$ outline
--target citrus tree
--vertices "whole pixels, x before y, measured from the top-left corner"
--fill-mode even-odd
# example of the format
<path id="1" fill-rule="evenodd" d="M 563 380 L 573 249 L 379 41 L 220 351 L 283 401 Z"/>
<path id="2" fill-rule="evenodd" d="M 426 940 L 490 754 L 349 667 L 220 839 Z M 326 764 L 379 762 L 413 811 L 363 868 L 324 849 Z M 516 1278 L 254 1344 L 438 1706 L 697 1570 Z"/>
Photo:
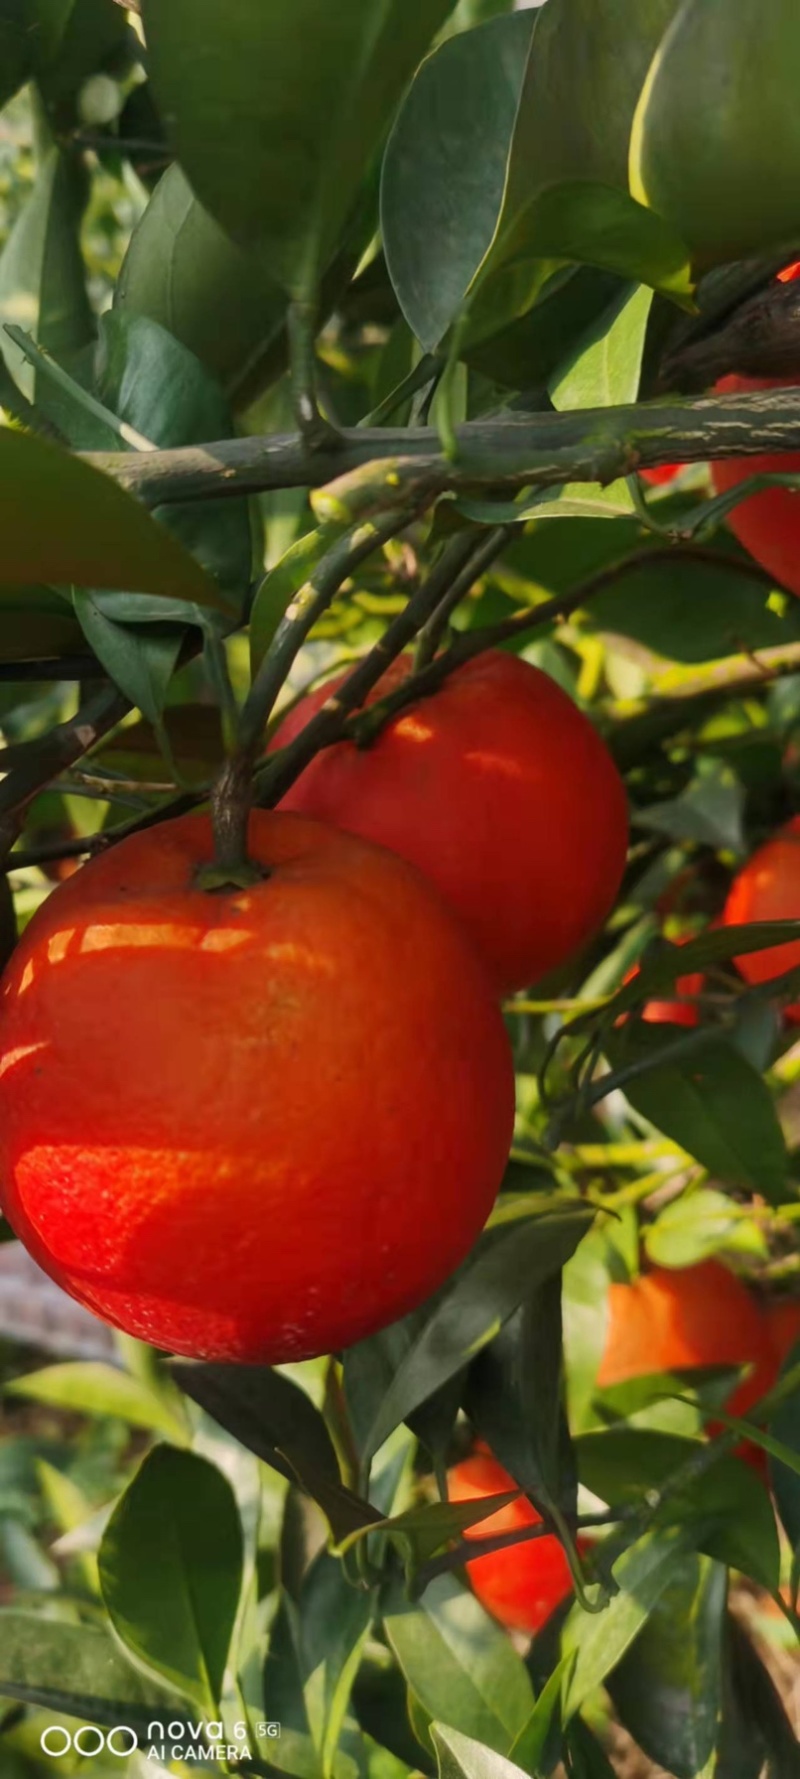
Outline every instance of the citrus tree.
<path id="1" fill-rule="evenodd" d="M 4 1774 L 241 1771 L 306 1779 L 533 1779 L 556 1772 L 598 1779 L 638 1756 L 679 1779 L 782 1779 L 800 1769 L 790 1693 L 800 1620 L 800 1334 L 797 1083 L 800 1006 L 800 149 L 797 0 L 548 0 L 535 11 L 486 0 L 2 0 L 0 574 L 1 865 L 0 1174 L 3 1232 L 116 1332 L 116 1362 L 5 1363 L 8 1424 L 0 1442 L 0 1742 Z"/>

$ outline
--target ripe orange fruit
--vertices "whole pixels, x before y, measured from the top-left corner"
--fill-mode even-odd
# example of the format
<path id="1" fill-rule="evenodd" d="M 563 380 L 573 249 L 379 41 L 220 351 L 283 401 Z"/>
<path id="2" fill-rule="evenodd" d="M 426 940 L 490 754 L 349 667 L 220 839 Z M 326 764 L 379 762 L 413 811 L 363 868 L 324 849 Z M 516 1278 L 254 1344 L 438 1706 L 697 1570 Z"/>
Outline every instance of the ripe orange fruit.
<path id="1" fill-rule="evenodd" d="M 750 497 L 734 509 L 726 518 L 729 528 L 754 559 L 775 577 L 776 585 L 800 596 L 800 493 L 786 488 L 776 487 Z M 711 465 L 712 482 L 717 493 L 726 492 L 753 476 L 771 473 L 800 474 L 800 453 L 717 461 Z M 720 380 L 716 387 L 718 393 L 744 393 L 763 389 L 796 386 L 782 378 L 759 379 L 730 375 Z"/>
<path id="2" fill-rule="evenodd" d="M 769 1303 L 765 1306 L 764 1313 L 769 1337 L 776 1359 L 776 1375 L 800 1338 L 800 1300 L 792 1299 Z"/>
<path id="3" fill-rule="evenodd" d="M 609 1318 L 606 1342 L 597 1378 L 599 1388 L 606 1388 L 650 1375 L 715 1366 L 751 1365 L 751 1373 L 734 1389 L 725 1406 L 732 1415 L 743 1415 L 771 1385 L 774 1378 L 774 1355 L 760 1310 L 744 1283 L 717 1260 L 709 1260 L 684 1269 L 655 1268 L 629 1283 L 612 1283 L 609 1288 Z"/>
<path id="4" fill-rule="evenodd" d="M 679 463 L 659 466 L 651 469 L 644 469 L 640 473 L 647 482 L 655 486 L 668 484 L 682 471 L 685 466 Z"/>
<path id="5" fill-rule="evenodd" d="M 400 712 L 369 747 L 360 749 L 348 741 L 319 754 L 288 793 L 282 807 L 332 822 L 395 851 L 419 867 L 458 914 L 487 961 L 499 992 L 525 987 L 574 955 L 602 924 L 614 900 L 624 870 L 627 842 L 627 807 L 623 784 L 607 749 L 589 721 L 553 679 L 513 655 L 490 650 L 457 669 L 437 693 Z M 289 743 L 341 682 L 335 680 L 300 702 L 280 727 L 272 745 Z M 384 696 L 410 674 L 410 662 L 403 657 L 387 673 L 372 697 Z"/>
<path id="6" fill-rule="evenodd" d="M 257 812 L 250 822 L 250 854 L 268 873 L 253 889 L 209 894 L 194 885 L 196 866 L 212 858 L 210 822 L 190 816 L 133 836 L 89 864 L 51 896 L 32 921 L 5 974 L 0 1001 L 0 1173 L 4 1213 L 35 1259 L 76 1298 L 108 1321 L 165 1350 L 224 1361 L 278 1362 L 338 1350 L 405 1314 L 439 1286 L 469 1251 L 491 1207 L 507 1156 L 513 1122 L 513 1072 L 505 1032 L 480 960 L 420 876 L 390 854 L 296 817 Z"/>
<path id="7" fill-rule="evenodd" d="M 794 817 L 768 841 L 758 849 L 734 879 L 723 912 L 723 925 L 735 925 L 786 919 L 800 919 L 800 817 Z M 736 958 L 737 967 L 747 982 L 754 985 L 768 982 L 800 964 L 800 941 L 793 941 Z M 794 1023 L 800 1021 L 800 1002 L 784 1009 L 784 1016 Z"/>
<path id="8" fill-rule="evenodd" d="M 470 1560 L 465 1567 L 474 1593 L 483 1606 L 506 1627 L 534 1635 L 558 1606 L 572 1591 L 572 1580 L 563 1547 L 557 1537 L 549 1535 Z M 513 1490 L 517 1485 L 484 1445 L 448 1473 L 449 1498 L 455 1502 L 475 1500 Z M 464 1538 L 478 1542 L 483 1539 L 541 1524 L 541 1517 L 526 1497 L 522 1496 L 475 1526 L 465 1529 Z"/>
<path id="9" fill-rule="evenodd" d="M 675 980 L 675 997 L 671 999 L 656 999 L 646 1002 L 639 1016 L 647 1023 L 674 1024 L 688 1028 L 697 1027 L 700 1023 L 700 1010 L 694 999 L 703 992 L 705 978 L 701 972 L 691 972 Z M 637 965 L 627 972 L 623 980 L 623 986 L 635 979 L 640 970 Z M 619 1023 L 623 1023 L 628 1015 L 623 1015 Z"/>

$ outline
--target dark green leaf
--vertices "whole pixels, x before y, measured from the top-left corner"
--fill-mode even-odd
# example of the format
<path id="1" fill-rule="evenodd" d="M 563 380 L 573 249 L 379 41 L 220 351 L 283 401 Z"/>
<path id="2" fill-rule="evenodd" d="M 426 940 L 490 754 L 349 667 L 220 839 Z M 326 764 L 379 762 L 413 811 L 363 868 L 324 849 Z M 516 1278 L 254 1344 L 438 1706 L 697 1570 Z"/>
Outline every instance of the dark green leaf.
<path id="1" fill-rule="evenodd" d="M 30 26 L 34 44 L 34 65 L 38 82 L 49 105 L 56 105 L 75 96 L 86 78 L 100 69 L 111 53 L 119 48 L 125 36 L 126 24 L 124 11 L 105 0 L 29 0 Z"/>
<path id="2" fill-rule="evenodd" d="M 730 1737 L 746 1735 L 751 1756 L 756 1749 L 762 1757 L 757 1768 L 758 1779 L 797 1779 L 800 1765 L 797 1736 L 771 1678 L 745 1630 L 732 1616 L 729 1623 L 730 1665 L 730 1688 L 735 1700 L 735 1713 L 732 1724 L 729 1704 L 727 1725 L 723 1720 L 720 1763 L 724 1753 L 732 1755 L 739 1750 L 740 1741 L 731 1749 Z M 731 1779 L 740 1779 L 739 1773 L 731 1762 Z M 720 1765 L 718 1770 L 727 1777 L 728 1768 Z"/>
<path id="3" fill-rule="evenodd" d="M 772 1203 L 780 1203 L 793 1195 L 787 1181 L 788 1155 L 771 1094 L 759 1073 L 728 1043 L 711 1032 L 685 1055 L 659 1063 L 658 1057 L 665 1040 L 663 1030 L 632 1022 L 619 1035 L 615 1034 L 604 1046 L 614 1068 L 646 1064 L 646 1071 L 625 1082 L 624 1092 L 639 1113 L 700 1163 L 713 1176 L 729 1184 L 761 1193 Z"/>
<path id="4" fill-rule="evenodd" d="M 192 557 L 117 484 L 79 459 L 32 435 L 0 428 L 0 514 L 3 532 L 3 573 L 8 583 L 34 585 L 41 581 L 92 588 L 103 587 L 170 595 L 215 610 L 226 610 L 220 593 Z"/>
<path id="5" fill-rule="evenodd" d="M 546 1215 L 532 1220 L 509 1234 L 493 1231 L 480 1242 L 476 1251 L 438 1300 L 436 1306 L 396 1371 L 361 1445 L 364 1458 L 372 1456 L 397 1425 L 453 1376 L 491 1339 L 535 1286 L 558 1271 L 573 1252 L 593 1213 L 577 1210 L 571 1213 Z"/>
<path id="6" fill-rule="evenodd" d="M 128 1660 L 109 1631 L 96 1624 L 79 1624 L 44 1617 L 42 1613 L 13 1608 L 0 1608 L 0 1695 L 101 1724 L 131 1723 L 139 1731 L 156 1716 L 181 1714 L 181 1702 L 147 1680 Z"/>
<path id="7" fill-rule="evenodd" d="M 87 641 L 109 676 L 152 724 L 159 723 L 181 646 L 182 633 L 162 626 L 128 625 L 118 623 L 103 611 L 97 599 L 88 592 L 76 590 L 74 596 L 75 609 Z M 113 596 L 107 596 L 107 606 L 113 610 Z"/>
<path id="8" fill-rule="evenodd" d="M 575 1664 L 566 1689 L 564 1707 L 566 1715 L 572 1715 L 608 1676 L 627 1650 L 670 1583 L 677 1561 L 692 1548 L 694 1541 L 690 1530 L 680 1527 L 648 1534 L 623 1553 L 614 1566 L 613 1577 L 619 1589 L 603 1612 L 588 1617 L 577 1602 L 571 1609 L 563 1631 L 564 1654 L 575 1652 Z"/>
<path id="9" fill-rule="evenodd" d="M 53 590 L 45 587 L 24 587 L 0 586 L 0 660 L 5 662 L 52 659 L 59 656 L 81 654 L 84 648 L 82 632 L 69 602 Z"/>
<path id="10" fill-rule="evenodd" d="M 770 1478 L 782 1524 L 794 1551 L 800 1553 L 800 1476 L 772 1456 L 769 1460 Z M 783 1403 L 775 1412 L 769 1423 L 769 1432 L 800 1458 L 800 1391 Z M 800 1362 L 800 1344 L 796 1344 L 781 1369 L 781 1378 Z"/>
<path id="11" fill-rule="evenodd" d="M 196 199 L 181 168 L 176 163 L 164 174 L 132 236 L 114 297 L 117 314 L 144 316 L 158 323 L 200 359 L 232 399 L 259 377 L 259 367 L 271 365 L 284 332 L 287 299 L 255 255 L 237 246 Z"/>
<path id="12" fill-rule="evenodd" d="M 223 14 L 214 0 L 173 0 L 167 9 L 156 0 L 142 0 L 154 90 L 170 126 L 179 159 L 201 201 L 236 240 L 262 251 L 271 275 L 297 300 L 313 301 L 321 274 L 333 256 L 359 187 L 380 144 L 390 115 L 413 71 L 452 6 L 453 0 L 420 0 L 410 9 L 403 0 L 341 0 L 333 12 L 324 0 L 232 0 Z"/>
<path id="13" fill-rule="evenodd" d="M 152 319 L 113 311 L 101 321 L 97 369 L 97 391 L 102 401 L 130 426 L 162 448 L 229 438 L 234 430 L 231 413 L 219 387 L 195 356 Z M 248 503 L 244 499 L 169 505 L 156 510 L 156 516 L 200 562 L 221 587 L 242 601 L 249 587 L 252 549 Z"/>
<path id="14" fill-rule="evenodd" d="M 499 1461 L 542 1510 L 554 1506 L 569 1517 L 577 1512 L 577 1479 L 562 1399 L 561 1273 L 556 1273 L 533 1291 L 524 1305 L 510 1318 L 499 1335 L 471 1362 L 463 1404 L 475 1427 Z"/>
<path id="15" fill-rule="evenodd" d="M 312 1738 L 317 1749 L 324 1774 L 331 1773 L 355 1674 L 375 1610 L 374 1596 L 367 1590 L 348 1585 L 342 1563 L 324 1551 L 316 1560 L 304 1581 L 297 1609 L 298 1650 L 304 1684 L 304 1700 Z"/>
<path id="16" fill-rule="evenodd" d="M 336 1539 L 342 1539 L 359 1527 L 382 1517 L 345 1487 L 341 1480 L 338 1462 L 324 1421 L 305 1392 L 288 1378 L 269 1367 L 176 1363 L 170 1369 L 184 1391 L 251 1451 L 293 1482 L 297 1480 L 325 1511 Z"/>
<path id="17" fill-rule="evenodd" d="M 727 1575 L 722 1565 L 690 1552 L 676 1562 L 668 1584 L 637 1638 L 608 1679 L 608 1686 L 622 1722 L 652 1761 L 680 1779 L 692 1779 L 703 1771 L 715 1748 L 722 1697 L 722 1672 L 727 1600 Z"/>
<path id="18" fill-rule="evenodd" d="M 383 238 L 391 280 L 408 323 L 426 350 L 434 350 L 458 314 L 466 294 L 492 240 L 503 200 L 507 163 L 534 21 L 526 14 L 512 14 L 448 39 L 422 66 L 408 94 L 389 141 L 384 161 L 381 205 Z"/>
<path id="19" fill-rule="evenodd" d="M 263 1698 L 271 1719 L 280 1723 L 280 1770 L 296 1779 L 323 1779 L 323 1770 L 318 1747 L 312 1735 L 307 1698 L 308 1682 L 314 1678 L 309 1675 L 302 1648 L 302 1628 L 297 1609 L 291 1599 L 284 1593 L 270 1630 L 268 1653 L 264 1671 Z M 360 1766 L 341 1749 L 333 1753 L 324 1772 L 324 1779 L 362 1779 Z M 333 1669 L 328 1668 L 328 1680 L 333 1679 Z M 319 1710 L 319 1699 L 314 1702 Z"/>
<path id="20" fill-rule="evenodd" d="M 704 771 L 698 773 L 681 796 L 636 810 L 633 817 L 636 826 L 666 834 L 671 839 L 690 842 L 740 854 L 745 850 L 743 823 L 745 799 L 744 787 L 729 766 L 707 760 Z"/>
<path id="21" fill-rule="evenodd" d="M 526 1669 L 507 1636 L 483 1610 L 469 1590 L 450 1576 L 441 1576 L 429 1586 L 418 1604 L 411 1606 L 397 1583 L 384 1602 L 384 1627 L 395 1656 L 414 1694 L 432 1719 L 454 1724 L 499 1753 L 506 1753 L 532 1713 L 533 1695 Z"/>
<path id="22" fill-rule="evenodd" d="M 218 1707 L 242 1583 L 243 1549 L 241 1522 L 230 1485 L 215 1466 L 188 1452 L 160 1445 L 147 1456 L 113 1512 L 102 1541 L 98 1561 L 103 1600 L 119 1637 L 140 1661 L 163 1676 L 172 1687 L 213 1715 Z"/>
<path id="23" fill-rule="evenodd" d="M 27 78 L 31 67 L 32 46 L 30 40 L 28 12 L 28 0 L 4 0 L 0 17 L 0 107 L 4 107 Z"/>
<path id="24" fill-rule="evenodd" d="M 572 1718 L 566 1733 L 566 1744 L 569 1754 L 569 1765 L 570 1779 L 615 1779 L 615 1771 L 600 1741 L 583 1718 L 579 1715 Z"/>

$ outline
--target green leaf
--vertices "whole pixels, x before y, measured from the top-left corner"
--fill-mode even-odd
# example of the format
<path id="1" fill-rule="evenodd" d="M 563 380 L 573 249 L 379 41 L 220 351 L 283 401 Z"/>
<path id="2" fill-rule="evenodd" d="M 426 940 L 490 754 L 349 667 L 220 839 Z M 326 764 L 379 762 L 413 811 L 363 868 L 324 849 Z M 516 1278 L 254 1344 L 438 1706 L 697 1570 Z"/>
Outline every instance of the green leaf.
<path id="1" fill-rule="evenodd" d="M 324 525 L 308 532 L 294 542 L 261 582 L 254 599 L 250 621 L 250 645 L 251 673 L 255 675 L 293 598 L 310 578 L 333 542 L 343 533 L 343 527 Z"/>
<path id="2" fill-rule="evenodd" d="M 99 1567 L 102 1595 L 116 1632 L 133 1655 L 196 1705 L 214 1714 L 218 1708 L 242 1583 L 243 1548 L 241 1524 L 230 1485 L 214 1465 L 191 1453 L 159 1445 L 145 1459 L 114 1510 L 100 1546 Z"/>
<path id="3" fill-rule="evenodd" d="M 561 366 L 548 386 L 554 407 L 560 411 L 634 403 L 638 394 L 648 321 L 653 298 L 653 291 L 641 286 L 633 289 L 624 286 L 607 310 L 595 320 L 565 365 Z"/>
<path id="4" fill-rule="evenodd" d="M 191 556 L 131 497 L 109 477 L 38 437 L 0 428 L 0 513 L 3 529 L 3 575 L 7 583 L 34 585 L 39 582 L 140 591 L 180 598 L 225 613 L 227 609 L 217 588 Z"/>
<path id="5" fill-rule="evenodd" d="M 183 1391 L 250 1450 L 292 1482 L 299 1482 L 325 1512 L 336 1540 L 341 1540 L 365 1523 L 378 1521 L 382 1516 L 342 1484 L 337 1458 L 325 1422 L 305 1392 L 287 1377 L 269 1367 L 174 1363 L 170 1369 Z"/>
<path id="6" fill-rule="evenodd" d="M 729 766 L 715 761 L 707 761 L 681 796 L 637 810 L 633 818 L 638 826 L 664 833 L 671 839 L 684 840 L 741 854 L 745 851 L 743 824 L 745 796 L 744 787 Z"/>
<path id="7" fill-rule="evenodd" d="M 770 1455 L 769 1465 L 770 1479 L 782 1525 L 795 1552 L 800 1554 L 800 1474 Z M 800 1458 L 800 1391 L 779 1406 L 769 1422 L 768 1431 L 777 1440 Z M 781 1368 L 781 1379 L 800 1362 L 800 1344 L 796 1344 Z"/>
<path id="8" fill-rule="evenodd" d="M 141 1732 L 154 1717 L 181 1715 L 181 1701 L 142 1676 L 126 1657 L 109 1630 L 96 1623 L 78 1624 L 45 1617 L 42 1613 L 15 1608 L 0 1608 L 0 1696 L 101 1724 L 129 1723 Z"/>
<path id="9" fill-rule="evenodd" d="M 75 589 L 74 597 L 75 609 L 87 641 L 108 675 L 150 723 L 159 724 L 183 639 L 181 632 L 161 626 L 129 625 L 118 623 L 102 609 L 98 599 L 88 592 Z M 114 595 L 106 596 L 107 607 L 113 611 Z"/>
<path id="10" fill-rule="evenodd" d="M 632 1022 L 603 1045 L 614 1068 L 646 1064 L 646 1071 L 625 1082 L 624 1092 L 638 1112 L 703 1166 L 714 1177 L 732 1185 L 763 1194 L 770 1203 L 778 1204 L 793 1196 L 787 1177 L 788 1163 L 786 1147 L 772 1097 L 760 1074 L 726 1041 L 710 1032 L 685 1055 L 658 1062 L 665 1041 L 663 1030 Z"/>
<path id="11" fill-rule="evenodd" d="M 374 1454 L 397 1425 L 453 1376 L 498 1333 L 503 1324 L 536 1285 L 559 1270 L 575 1248 L 593 1213 L 579 1210 L 566 1214 L 544 1215 L 509 1233 L 492 1232 L 482 1239 L 473 1255 L 442 1295 L 396 1371 L 361 1446 L 364 1459 Z"/>
<path id="12" fill-rule="evenodd" d="M 101 68 L 110 55 L 121 47 L 125 37 L 126 21 L 124 11 L 105 0 L 29 0 L 30 27 L 34 45 L 34 65 L 36 76 L 48 106 L 57 106 L 65 100 L 73 98 L 87 77 Z"/>
<path id="13" fill-rule="evenodd" d="M 97 394 L 122 420 L 162 448 L 207 442 L 231 437 L 234 423 L 227 403 L 218 386 L 197 357 L 157 323 L 145 317 L 113 311 L 101 319 L 97 367 Z M 241 605 L 249 588 L 252 551 L 249 507 L 246 499 L 172 504 L 155 509 L 155 516 L 188 549 L 215 581 Z"/>
<path id="14" fill-rule="evenodd" d="M 544 1761 L 546 1749 L 552 1734 L 557 1733 L 561 1714 L 561 1700 L 568 1685 L 575 1659 L 574 1651 L 556 1664 L 542 1688 L 530 1717 L 528 1721 L 513 1744 L 510 1752 L 513 1759 L 523 1766 L 526 1773 L 535 1774 Z"/>
<path id="15" fill-rule="evenodd" d="M 613 1577 L 619 1589 L 604 1611 L 588 1617 L 578 1604 L 573 1606 L 564 1625 L 562 1645 L 564 1654 L 575 1653 L 575 1664 L 565 1692 L 564 1703 L 565 1718 L 574 1714 L 613 1670 L 642 1628 L 651 1612 L 671 1582 L 676 1563 L 692 1546 L 694 1542 L 690 1529 L 672 1528 L 649 1534 L 623 1553 L 614 1566 Z"/>
<path id="16" fill-rule="evenodd" d="M 418 0 L 412 9 L 402 0 L 342 0 L 333 12 L 324 0 L 232 0 L 223 14 L 214 0 L 173 0 L 167 9 L 156 0 L 143 0 L 142 10 L 154 87 L 162 112 L 169 121 L 177 155 L 200 200 L 232 237 L 250 248 L 257 245 L 271 274 L 294 299 L 310 302 L 339 241 L 360 185 L 381 142 L 387 121 L 422 55 L 451 9 L 453 0 Z"/>
<path id="17" fill-rule="evenodd" d="M 727 655 L 789 645 L 800 640 L 800 606 L 790 599 L 780 615 L 768 605 L 768 589 L 740 570 L 741 556 L 722 536 L 714 547 L 719 561 L 701 564 L 687 560 L 652 563 L 624 576 L 591 601 L 586 614 L 593 629 L 629 637 L 668 660 L 689 664 L 717 660 Z M 548 553 L 553 560 L 562 538 L 550 536 Z M 562 572 L 570 566 L 562 560 Z"/>
<path id="18" fill-rule="evenodd" d="M 159 324 L 198 358 L 233 400 L 262 378 L 269 380 L 270 367 L 280 370 L 280 349 L 286 318 L 286 297 L 255 254 L 237 246 L 196 199 L 182 170 L 176 163 L 163 175 L 131 237 L 114 297 L 115 312 L 122 316 L 143 316 Z"/>
<path id="19" fill-rule="evenodd" d="M 4 107 L 28 77 L 30 71 L 32 50 L 30 38 L 28 12 L 28 0 L 4 0 L 0 17 L 0 107 Z"/>
<path id="20" fill-rule="evenodd" d="M 405 1678 L 426 1712 L 437 1721 L 458 1724 L 461 1730 L 499 1753 L 506 1753 L 530 1717 L 533 1704 L 532 1686 L 524 1665 L 507 1636 L 484 1611 L 470 1591 L 451 1576 L 441 1576 L 428 1587 L 418 1605 L 410 1606 L 398 1582 L 384 1601 L 384 1630 Z"/>
<path id="21" fill-rule="evenodd" d="M 591 0 L 550 0 L 537 21 L 509 172 L 508 202 L 511 209 L 526 201 L 532 185 L 539 187 L 570 179 L 592 179 L 627 189 L 629 136 L 634 113 L 650 61 L 681 0 L 649 0 L 645 8 L 639 0 L 605 0 L 600 8 Z"/>
<path id="22" fill-rule="evenodd" d="M 577 1477 L 561 1394 L 562 1374 L 561 1272 L 544 1281 L 470 1366 L 464 1398 L 465 1411 L 498 1460 L 540 1508 L 556 1508 L 570 1517 L 577 1512 Z"/>
<path id="23" fill-rule="evenodd" d="M 303 1627 L 298 1609 L 285 1591 L 270 1629 L 268 1653 L 264 1671 L 263 1696 L 271 1718 L 280 1722 L 280 1771 L 299 1779 L 324 1779 L 320 1751 L 312 1736 L 306 1694 L 307 1685 L 316 1697 L 312 1699 L 312 1709 L 319 1705 L 319 1692 L 325 1693 L 325 1681 L 336 1687 L 336 1651 L 347 1650 L 347 1633 L 338 1639 L 334 1636 L 332 1649 L 316 1679 L 308 1670 L 309 1651 L 303 1649 Z M 331 1753 L 327 1767 L 333 1779 L 363 1779 L 363 1765 L 341 1747 Z"/>
<path id="24" fill-rule="evenodd" d="M 49 659 L 83 652 L 82 632 L 69 602 L 52 589 L 44 587 L 17 587 L 11 585 L 0 587 L 0 660 L 7 662 Z"/>
<path id="25" fill-rule="evenodd" d="M 473 279 L 491 243 L 502 204 L 508 157 L 533 28 L 531 16 L 513 13 L 446 40 L 421 66 L 395 123 L 384 157 L 381 202 L 382 230 L 388 268 L 398 300 L 409 325 L 427 352 L 435 349 L 458 314 Z"/>
<path id="26" fill-rule="evenodd" d="M 323 1779 L 331 1775 L 353 1683 L 375 1610 L 374 1594 L 348 1584 L 342 1563 L 324 1551 L 316 1558 L 303 1583 L 297 1608 L 298 1646 L 304 1684 L 304 1701 L 311 1733 L 320 1758 Z"/>
<path id="27" fill-rule="evenodd" d="M 407 1580 L 411 1580 L 419 1567 L 466 1528 L 479 1523 L 517 1498 L 519 1491 L 516 1487 L 504 1493 L 456 1503 L 447 1501 L 425 1502 L 350 1534 L 339 1549 L 348 1549 L 365 1537 L 384 1535 L 391 1539 L 405 1559 Z"/>
<path id="28" fill-rule="evenodd" d="M 680 230 L 701 263 L 744 259 L 763 250 L 795 245 L 800 232 L 800 197 L 795 173 L 800 155 L 800 127 L 792 72 L 800 60 L 800 15 L 793 0 L 686 0 L 657 50 L 642 89 L 631 138 L 630 173 L 632 190 Z M 769 108 L 769 130 L 764 132 L 764 104 Z"/>
<path id="29" fill-rule="evenodd" d="M 430 1733 L 436 1751 L 440 1779 L 524 1779 L 523 1769 L 475 1739 L 446 1724 L 434 1722 L 431 1726 Z"/>
<path id="30" fill-rule="evenodd" d="M 131 1426 L 143 1428 L 183 1444 L 187 1437 L 187 1428 L 179 1413 L 173 1411 L 165 1400 L 129 1373 L 101 1361 L 76 1361 L 53 1365 L 8 1381 L 4 1387 L 8 1393 L 74 1413 L 121 1419 Z"/>
<path id="31" fill-rule="evenodd" d="M 535 303 L 527 312 L 477 343 L 465 345 L 464 356 L 469 364 L 496 382 L 515 390 L 545 385 L 595 318 L 606 309 L 619 290 L 619 282 L 615 276 L 591 267 L 563 266 L 545 281 Z"/>
<path id="32" fill-rule="evenodd" d="M 768 1250 L 764 1231 L 746 1209 L 721 1192 L 709 1187 L 683 1193 L 661 1211 L 654 1222 L 646 1226 L 643 1233 L 648 1258 L 656 1265 L 677 1268 L 691 1266 L 715 1254 L 721 1249 L 743 1251 L 767 1261 Z"/>
<path id="33" fill-rule="evenodd" d="M 69 356 L 94 339 L 94 322 L 88 299 L 79 239 L 80 224 L 86 196 L 85 172 L 78 162 L 64 151 L 53 147 L 40 164 L 34 186 L 20 213 L 0 257 L 0 314 L 2 353 L 17 383 L 31 401 L 36 398 L 39 379 L 4 330 L 7 323 L 17 324 L 33 334 L 40 345 L 59 358 Z"/>
<path id="34" fill-rule="evenodd" d="M 678 1488 L 671 1485 L 659 1516 L 660 1524 L 684 1525 L 694 1532 L 695 1547 L 719 1562 L 740 1570 L 771 1591 L 778 1586 L 780 1555 L 774 1517 L 769 1498 L 754 1470 L 735 1456 L 719 1458 L 711 1468 Z M 647 1494 L 658 1489 L 698 1452 L 698 1442 L 648 1429 L 621 1426 L 587 1435 L 575 1442 L 581 1481 L 601 1499 L 617 1506 L 647 1505 Z"/>
<path id="35" fill-rule="evenodd" d="M 608 1678 L 608 1687 L 623 1724 L 652 1761 L 680 1779 L 693 1779 L 703 1771 L 715 1748 L 722 1701 L 722 1671 L 727 1599 L 727 1575 L 722 1565 L 689 1552 L 676 1561 L 667 1586 L 636 1639 Z"/>

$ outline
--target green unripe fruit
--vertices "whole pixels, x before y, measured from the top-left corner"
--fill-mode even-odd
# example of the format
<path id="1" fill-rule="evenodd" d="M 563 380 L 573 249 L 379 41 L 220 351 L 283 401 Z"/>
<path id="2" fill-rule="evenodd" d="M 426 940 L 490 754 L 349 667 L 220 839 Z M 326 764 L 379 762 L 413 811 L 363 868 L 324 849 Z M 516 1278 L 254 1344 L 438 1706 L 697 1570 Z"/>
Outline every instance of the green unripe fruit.
<path id="1" fill-rule="evenodd" d="M 681 234 L 699 265 L 742 258 L 772 248 L 793 247 L 800 236 L 800 109 L 796 84 L 800 61 L 800 7 L 797 0 L 686 0 L 655 54 L 636 112 L 631 140 L 630 183 L 633 196 L 663 216 Z"/>

